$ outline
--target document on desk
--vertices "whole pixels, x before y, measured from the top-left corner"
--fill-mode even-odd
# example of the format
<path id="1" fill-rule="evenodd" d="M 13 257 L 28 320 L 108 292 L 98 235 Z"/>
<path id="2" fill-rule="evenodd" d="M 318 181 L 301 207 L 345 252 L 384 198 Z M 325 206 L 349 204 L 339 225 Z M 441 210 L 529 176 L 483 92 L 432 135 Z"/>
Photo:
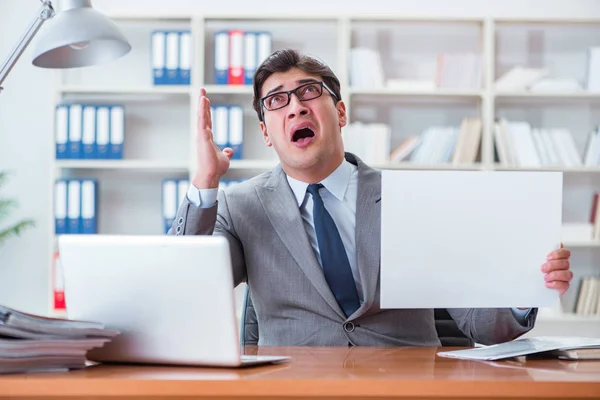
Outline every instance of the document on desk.
<path id="1" fill-rule="evenodd" d="M 508 342 L 477 348 L 438 352 L 437 355 L 443 357 L 473 360 L 497 360 L 514 357 L 532 355 L 532 354 L 543 355 L 565 359 L 600 359 L 600 339 L 584 337 L 551 337 L 544 337 L 521 338 Z"/>
<path id="2" fill-rule="evenodd" d="M 405 171 L 383 170 L 382 174 L 381 253 L 381 308 L 554 307 L 558 300 L 558 291 L 546 288 L 541 267 L 549 253 L 560 246 L 563 177 L 561 172 L 487 171 Z"/>

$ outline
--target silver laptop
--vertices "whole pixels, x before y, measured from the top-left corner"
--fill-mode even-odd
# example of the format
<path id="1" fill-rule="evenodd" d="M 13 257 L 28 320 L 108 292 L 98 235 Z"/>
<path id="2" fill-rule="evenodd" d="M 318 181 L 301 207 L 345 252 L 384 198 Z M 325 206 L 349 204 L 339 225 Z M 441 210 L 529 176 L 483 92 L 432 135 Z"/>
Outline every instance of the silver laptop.
<path id="1" fill-rule="evenodd" d="M 88 353 L 88 358 L 93 361 L 234 367 L 284 361 L 289 357 L 269 356 L 241 356 L 238 323 L 236 316 L 231 263 L 228 243 L 225 238 L 216 236 L 173 236 L 61 235 L 59 239 L 59 252 L 64 275 L 64 288 L 68 318 L 101 322 L 107 327 L 119 330 L 121 334 L 105 345 Z"/>

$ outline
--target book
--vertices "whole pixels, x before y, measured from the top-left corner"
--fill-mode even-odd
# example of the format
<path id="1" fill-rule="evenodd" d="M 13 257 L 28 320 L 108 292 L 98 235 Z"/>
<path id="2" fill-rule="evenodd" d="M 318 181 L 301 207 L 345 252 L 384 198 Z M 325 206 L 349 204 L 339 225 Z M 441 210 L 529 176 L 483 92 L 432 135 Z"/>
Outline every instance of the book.
<path id="1" fill-rule="evenodd" d="M 528 356 L 545 357 L 567 359 L 600 359 L 600 339 L 583 337 L 560 337 L 544 336 L 546 337 L 522 338 L 507 342 L 493 345 L 461 350 L 447 351 L 437 352 L 438 356 L 443 357 L 470 360 L 496 360 L 507 359 L 522 356 Z"/>

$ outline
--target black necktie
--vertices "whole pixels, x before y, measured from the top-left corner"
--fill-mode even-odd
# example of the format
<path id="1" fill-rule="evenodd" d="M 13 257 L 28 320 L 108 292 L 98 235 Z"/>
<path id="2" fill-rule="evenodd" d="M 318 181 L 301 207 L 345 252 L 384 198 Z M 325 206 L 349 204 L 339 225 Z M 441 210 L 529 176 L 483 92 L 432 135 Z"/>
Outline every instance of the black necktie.
<path id="1" fill-rule="evenodd" d="M 318 191 L 324 186 L 321 184 L 310 184 L 307 190 L 312 196 L 313 200 L 313 219 L 325 278 L 337 301 L 345 313 L 347 317 L 354 313 L 359 307 L 359 300 L 355 283 L 348 258 L 341 237 L 333 219 L 325 207 L 322 199 Z"/>

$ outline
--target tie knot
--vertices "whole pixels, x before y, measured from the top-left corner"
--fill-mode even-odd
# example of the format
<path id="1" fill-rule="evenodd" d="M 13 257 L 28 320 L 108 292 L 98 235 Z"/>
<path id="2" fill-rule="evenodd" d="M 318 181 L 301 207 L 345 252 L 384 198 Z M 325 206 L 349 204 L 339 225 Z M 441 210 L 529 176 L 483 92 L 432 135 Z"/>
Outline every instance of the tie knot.
<path id="1" fill-rule="evenodd" d="M 307 190 L 313 197 L 317 196 L 321 197 L 320 196 L 318 192 L 320 188 L 325 187 L 320 183 L 316 183 L 314 184 L 309 184 Z"/>

